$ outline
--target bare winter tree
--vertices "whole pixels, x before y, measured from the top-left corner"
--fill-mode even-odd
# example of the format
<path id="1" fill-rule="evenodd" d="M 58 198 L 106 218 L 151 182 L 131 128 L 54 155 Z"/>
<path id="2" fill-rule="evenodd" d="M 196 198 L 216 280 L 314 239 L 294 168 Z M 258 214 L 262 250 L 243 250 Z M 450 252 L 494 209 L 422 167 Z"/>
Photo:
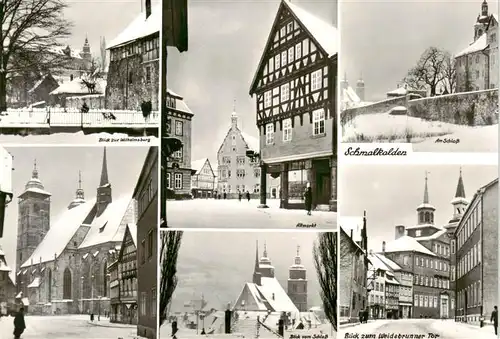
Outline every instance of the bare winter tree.
<path id="1" fill-rule="evenodd" d="M 439 85 L 444 79 L 444 71 L 448 53 L 436 47 L 430 47 L 423 53 L 418 61 L 416 66 L 409 70 L 408 75 L 404 78 L 404 82 L 412 89 L 421 90 L 430 90 L 430 96 L 435 96 Z"/>
<path id="2" fill-rule="evenodd" d="M 323 303 L 324 311 L 326 316 L 336 331 L 337 331 L 337 258 L 337 233 L 332 232 L 320 233 L 313 250 L 314 262 L 321 290 L 320 292 Z"/>
<path id="3" fill-rule="evenodd" d="M 454 93 L 456 90 L 457 81 L 456 76 L 456 71 L 455 58 L 449 53 L 445 51 L 444 57 L 444 61 L 442 73 L 443 73 L 443 85 L 448 93 Z"/>
<path id="4" fill-rule="evenodd" d="M 171 300 L 173 294 L 177 285 L 177 275 L 176 277 L 177 269 L 177 261 L 183 233 L 182 231 L 169 231 L 161 233 L 160 265 L 161 269 L 160 278 L 160 326 L 166 320 L 167 312 L 166 312 Z"/>
<path id="5" fill-rule="evenodd" d="M 0 22 L 2 27 L 0 34 L 0 112 L 6 109 L 6 97 L 7 75 L 17 72 L 22 72 L 27 68 L 48 68 L 60 64 L 61 55 L 49 52 L 59 46 L 61 39 L 69 37 L 71 25 L 64 17 L 63 13 L 67 5 L 65 0 L 0 0 Z"/>

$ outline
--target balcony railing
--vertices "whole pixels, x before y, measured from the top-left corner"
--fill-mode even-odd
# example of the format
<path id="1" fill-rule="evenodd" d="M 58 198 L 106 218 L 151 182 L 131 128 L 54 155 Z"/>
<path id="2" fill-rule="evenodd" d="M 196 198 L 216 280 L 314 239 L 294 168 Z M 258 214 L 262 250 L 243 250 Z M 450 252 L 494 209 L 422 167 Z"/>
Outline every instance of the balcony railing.
<path id="1" fill-rule="evenodd" d="M 5 112 L 0 113 L 0 127 L 8 128 L 9 127 L 30 127 L 34 128 L 41 127 L 73 127 L 92 128 L 121 127 L 155 127 L 159 126 L 159 112 L 153 112 L 145 119 L 140 111 L 95 109 L 84 113 L 76 109 L 50 108 L 32 109 L 9 109 Z"/>

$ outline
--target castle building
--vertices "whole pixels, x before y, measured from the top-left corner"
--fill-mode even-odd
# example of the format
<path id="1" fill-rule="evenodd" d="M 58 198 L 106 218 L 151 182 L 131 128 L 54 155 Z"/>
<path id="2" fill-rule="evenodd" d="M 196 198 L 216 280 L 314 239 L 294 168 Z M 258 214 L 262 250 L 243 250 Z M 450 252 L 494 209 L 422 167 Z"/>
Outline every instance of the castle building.
<path id="1" fill-rule="evenodd" d="M 311 186 L 313 208 L 324 210 L 336 211 L 337 197 L 336 100 L 337 56 L 337 29 L 331 24 L 323 21 L 288 0 L 282 0 L 248 93 L 256 98 L 256 123 L 259 130 L 259 152 L 261 172 L 260 180 L 261 200 L 265 201 L 268 186 L 266 182 L 269 173 L 280 178 L 281 208 L 304 208 L 303 196 L 307 186 Z"/>
<path id="2" fill-rule="evenodd" d="M 301 261 L 300 252 L 300 248 L 298 245 L 297 250 L 297 254 L 294 260 L 294 264 L 290 266 L 289 270 L 288 289 L 288 295 L 293 302 L 296 306 L 299 312 L 308 312 L 307 303 L 307 281 L 306 270 L 304 266 Z"/>
<path id="3" fill-rule="evenodd" d="M 454 243 L 456 247 L 451 250 L 455 253 L 456 271 L 455 293 L 457 301 L 456 320 L 473 324 L 479 326 L 482 319 L 488 324 L 494 307 L 498 305 L 498 245 L 498 178 L 479 189 L 471 200 L 456 227 L 454 234 Z"/>
<path id="4" fill-rule="evenodd" d="M 145 13 L 141 13 L 111 42 L 107 48 L 110 52 L 110 61 L 107 78 L 106 95 L 107 108 L 119 110 L 135 110 L 140 111 L 143 103 L 150 102 L 153 111 L 159 111 L 159 61 L 160 45 L 159 32 L 161 25 L 161 4 L 151 9 L 151 0 L 145 0 Z"/>
<path id="5" fill-rule="evenodd" d="M 123 240 L 126 224 L 135 223 L 136 209 L 130 193 L 119 197 L 113 196 L 111 183 L 108 177 L 107 154 L 104 148 L 99 188 L 95 198 L 85 199 L 81 186 L 77 189 L 75 198 L 53 223 L 49 222 L 50 194 L 44 190 L 43 185 L 38 178 L 38 169 L 34 169 L 33 174 L 19 200 L 19 230 L 17 254 L 20 265 L 16 274 L 17 298 L 28 298 L 30 312 L 41 314 L 64 314 L 87 313 L 101 314 L 110 309 L 108 265 L 113 254 L 119 249 Z"/>
<path id="6" fill-rule="evenodd" d="M 247 151 L 259 152 L 259 140 L 242 131 L 238 125 L 238 116 L 234 110 L 231 116 L 231 125 L 226 134 L 217 152 L 218 167 L 218 179 L 217 194 L 221 194 L 221 197 L 225 192 L 227 198 L 238 198 L 239 193 L 245 194 L 247 190 L 254 199 L 260 195 L 261 171 L 257 157 L 247 157 Z M 272 198 L 278 198 L 280 188 L 279 181 L 267 174 L 266 184 L 270 186 L 266 190 Z"/>
<path id="7" fill-rule="evenodd" d="M 211 198 L 214 196 L 215 184 L 215 180 L 216 176 L 208 158 L 197 160 L 191 163 L 192 172 L 191 181 L 191 189 L 193 198 Z"/>
<path id="8" fill-rule="evenodd" d="M 167 199 L 177 197 L 186 198 L 191 196 L 191 146 L 192 140 L 191 131 L 192 119 L 194 115 L 181 96 L 167 89 L 167 122 L 166 131 L 167 137 L 177 138 L 183 146 L 167 158 L 166 169 L 166 177 Z"/>
<path id="9" fill-rule="evenodd" d="M 342 217 L 340 220 L 340 236 L 339 277 L 339 291 L 342 291 L 339 296 L 339 303 L 340 317 L 339 323 L 359 321 L 359 312 L 367 310 L 368 306 L 368 275 L 369 261 L 367 247 L 366 215 L 363 217 Z"/>
<path id="10" fill-rule="evenodd" d="M 481 7 L 481 11 L 477 18 L 474 28 L 474 38 L 472 43 L 460 52 L 455 55 L 456 79 L 456 92 L 463 92 L 474 91 L 498 88 L 499 59 L 498 48 L 498 18 L 497 14 L 489 14 L 487 1 L 483 0 Z"/>

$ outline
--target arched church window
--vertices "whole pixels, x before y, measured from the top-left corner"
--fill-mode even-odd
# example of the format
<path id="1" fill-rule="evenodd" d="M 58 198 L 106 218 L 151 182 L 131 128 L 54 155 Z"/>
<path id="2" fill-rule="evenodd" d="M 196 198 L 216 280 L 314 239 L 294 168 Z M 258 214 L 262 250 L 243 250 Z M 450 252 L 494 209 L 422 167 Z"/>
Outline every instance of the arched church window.
<path id="1" fill-rule="evenodd" d="M 434 222 L 433 215 L 434 214 L 430 213 L 430 223 L 433 224 Z"/>
<path id="2" fill-rule="evenodd" d="M 108 295 L 108 280 L 107 265 L 107 261 L 104 261 L 102 269 L 103 271 L 102 273 L 103 277 L 102 279 L 103 297 L 107 297 Z"/>
<path id="3" fill-rule="evenodd" d="M 424 221 L 424 214 L 425 213 L 421 212 L 419 214 L 419 223 L 423 223 Z"/>
<path id="4" fill-rule="evenodd" d="M 52 293 L 52 270 L 49 268 L 47 271 L 47 301 L 49 302 L 51 301 Z"/>
<path id="5" fill-rule="evenodd" d="M 69 300 L 67 299 L 72 299 L 72 278 L 71 271 L 68 269 L 70 268 L 66 268 L 64 272 L 63 279 L 63 299 Z"/>

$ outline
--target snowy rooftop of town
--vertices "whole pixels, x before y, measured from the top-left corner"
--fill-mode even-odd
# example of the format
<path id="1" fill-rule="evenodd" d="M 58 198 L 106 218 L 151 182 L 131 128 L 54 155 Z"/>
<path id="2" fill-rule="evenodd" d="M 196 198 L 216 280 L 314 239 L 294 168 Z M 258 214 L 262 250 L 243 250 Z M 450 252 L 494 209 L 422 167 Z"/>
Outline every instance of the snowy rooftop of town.
<path id="1" fill-rule="evenodd" d="M 388 267 L 392 270 L 395 271 L 401 270 L 402 268 L 396 263 L 384 255 L 380 253 L 376 253 L 377 258 L 381 261 Z"/>
<path id="2" fill-rule="evenodd" d="M 78 247 L 81 249 L 111 241 L 117 241 L 122 242 L 126 225 L 122 221 L 131 202 L 132 194 L 126 194 L 115 200 L 107 206 L 103 214 L 93 220 L 90 229 L 81 245 Z"/>
<path id="3" fill-rule="evenodd" d="M 41 194 L 51 196 L 51 193 L 42 189 L 35 187 L 29 187 L 31 188 L 27 188 L 22 194 L 29 192 Z"/>
<path id="4" fill-rule="evenodd" d="M 141 12 L 129 25 L 129 26 L 118 35 L 106 48 L 109 49 L 119 46 L 156 33 L 160 31 L 161 27 L 162 8 L 160 3 L 152 8 L 150 16 L 146 19 L 146 15 L 145 12 Z"/>
<path id="5" fill-rule="evenodd" d="M 193 161 L 191 163 L 191 169 L 196 171 L 196 174 L 200 174 L 200 173 L 203 168 L 203 167 L 208 160 L 208 158 L 204 158 L 199 160 Z"/>
<path id="6" fill-rule="evenodd" d="M 413 229 L 430 228 L 434 228 L 440 230 L 441 228 L 433 224 L 427 223 L 425 224 L 420 224 L 412 226 L 410 226 L 406 227 L 407 231 L 409 229 Z"/>
<path id="7" fill-rule="evenodd" d="M 402 268 L 401 267 L 383 255 L 379 253 L 372 253 L 368 255 L 368 259 L 370 260 L 370 264 L 373 269 L 376 270 L 390 271 L 393 270 L 399 270 Z"/>
<path id="8" fill-rule="evenodd" d="M 259 151 L 260 147 L 259 143 L 259 139 L 252 136 L 244 132 L 241 132 L 241 134 L 249 149 L 255 151 Z"/>
<path id="9" fill-rule="evenodd" d="M 455 55 L 455 58 L 480 51 L 481 51 L 488 47 L 487 35 L 488 34 L 484 33 L 474 42 L 460 52 Z"/>
<path id="10" fill-rule="evenodd" d="M 57 88 L 50 93 L 50 95 L 71 94 L 90 94 L 88 87 L 84 83 L 82 78 L 76 78 L 71 81 L 64 82 Z M 96 85 L 95 92 L 100 93 L 104 93 L 106 86 L 106 79 L 96 79 Z"/>
<path id="11" fill-rule="evenodd" d="M 353 232 L 353 241 L 357 242 L 361 241 L 361 233 L 363 226 L 363 217 L 353 216 L 340 216 L 339 219 L 339 223 L 340 225 L 349 236 L 351 235 L 351 229 Z"/>
<path id="12" fill-rule="evenodd" d="M 349 87 L 343 89 L 342 93 L 342 97 L 344 101 L 354 103 L 356 104 L 361 102 L 361 100 L 355 91 L 351 86 L 347 86 Z"/>
<path id="13" fill-rule="evenodd" d="M 28 93 L 31 93 L 37 89 L 49 75 L 50 74 L 45 74 L 47 75 L 42 76 L 42 78 L 38 80 L 30 90 L 28 90 Z"/>
<path id="14" fill-rule="evenodd" d="M 65 210 L 59 217 L 56 222 L 52 225 L 40 244 L 37 247 L 30 257 L 21 266 L 21 268 L 29 267 L 32 263 L 34 264 L 48 262 L 54 260 L 54 255 L 59 256 L 67 245 L 75 233 L 82 224 L 87 216 L 95 205 L 96 199 L 92 200 L 68 210 Z"/>
<path id="15" fill-rule="evenodd" d="M 408 91 L 407 90 L 407 89 L 403 87 L 399 87 L 394 90 L 387 92 L 387 95 L 406 95 Z"/>
<path id="16" fill-rule="evenodd" d="M 253 284 L 260 293 L 260 296 L 276 311 L 283 311 L 292 312 L 292 314 L 298 314 L 299 312 L 297 308 L 276 278 L 262 277 L 260 286 Z"/>
<path id="17" fill-rule="evenodd" d="M 64 46 L 62 47 L 58 47 L 49 49 L 49 51 L 55 54 L 62 55 L 66 55 L 66 50 L 68 50 L 68 46 Z M 81 59 L 82 59 L 81 52 L 82 54 L 82 51 L 75 49 L 74 49 L 70 47 L 69 50 L 70 51 L 70 55 L 72 58 Z"/>
<path id="18" fill-rule="evenodd" d="M 435 254 L 426 248 L 418 242 L 415 238 L 406 235 L 401 237 L 386 244 L 386 249 L 385 251 L 389 253 L 394 252 L 416 252 L 429 255 L 430 256 L 436 256 Z"/>
<path id="19" fill-rule="evenodd" d="M 293 3 L 289 1 L 284 1 L 290 10 L 305 27 L 326 52 L 330 56 L 332 56 L 338 52 L 338 31 L 333 25 L 326 22 L 313 15 L 307 11 Z"/>
<path id="20" fill-rule="evenodd" d="M 0 260 L 0 271 L 7 272 L 11 272 L 12 270 L 6 263 L 4 260 Z"/>

